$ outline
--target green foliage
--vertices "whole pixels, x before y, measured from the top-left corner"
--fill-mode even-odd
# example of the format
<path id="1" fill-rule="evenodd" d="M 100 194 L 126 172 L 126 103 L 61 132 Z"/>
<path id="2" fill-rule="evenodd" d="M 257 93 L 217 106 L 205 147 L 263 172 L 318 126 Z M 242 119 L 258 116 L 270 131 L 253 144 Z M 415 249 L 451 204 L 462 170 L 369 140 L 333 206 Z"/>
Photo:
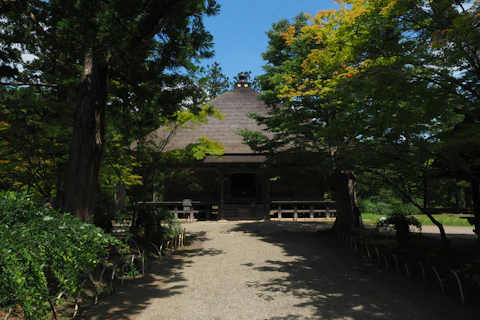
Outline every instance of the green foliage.
<path id="1" fill-rule="evenodd" d="M 136 226 L 142 228 L 146 238 L 152 241 L 159 242 L 164 242 L 176 236 L 182 232 L 182 228 L 180 223 L 172 211 L 164 208 L 155 208 L 150 205 L 138 204 L 131 209 L 135 210 L 135 214 L 137 218 Z"/>
<path id="2" fill-rule="evenodd" d="M 376 202 L 368 199 L 364 200 L 358 200 L 358 206 L 361 213 L 381 215 L 392 215 L 395 211 L 398 212 L 409 215 L 421 214 L 421 210 L 417 207 L 411 203 L 402 203 L 397 201 L 393 201 L 390 203 L 380 202 Z"/>
<path id="3" fill-rule="evenodd" d="M 464 219 L 465 215 L 458 215 L 436 215 L 434 216 L 437 221 L 444 226 L 471 226 L 467 219 Z M 381 221 L 384 217 L 380 215 L 366 213 L 362 213 L 362 220 L 367 224 L 377 224 L 377 222 Z M 434 225 L 434 224 L 427 215 L 415 215 L 414 217 L 420 222 L 422 226 L 427 225 Z"/>
<path id="4" fill-rule="evenodd" d="M 223 74 L 221 66 L 218 62 L 214 62 L 211 66 L 207 65 L 206 75 L 200 80 L 202 85 L 207 94 L 209 99 L 213 99 L 223 93 L 229 89 L 229 78 Z"/>
<path id="5" fill-rule="evenodd" d="M 390 225 L 394 225 L 395 229 L 400 232 L 404 225 L 413 226 L 420 230 L 422 225 L 419 220 L 415 217 L 409 214 L 399 211 L 394 211 L 387 215 L 386 219 L 380 219 L 377 223 L 377 228 L 384 228 Z"/>
<path id="6" fill-rule="evenodd" d="M 434 215 L 435 219 L 444 226 L 468 226 L 470 227 L 471 225 L 465 217 L 467 217 L 463 215 Z M 422 225 L 434 225 L 434 224 L 430 219 L 430 218 L 424 215 L 418 215 L 416 217 Z"/>
<path id="7" fill-rule="evenodd" d="M 269 45 L 263 54 L 265 74 L 257 78 L 262 90 L 262 99 L 270 109 L 268 117 L 256 116 L 256 120 L 267 128 L 268 135 L 242 132 L 244 139 L 254 150 L 268 154 L 270 163 L 278 163 L 280 159 L 312 159 L 308 164 L 327 174 L 335 170 L 352 170 L 363 175 L 358 181 L 363 184 L 364 199 L 371 199 L 376 190 L 386 190 L 403 202 L 422 203 L 417 199 L 428 199 L 428 174 L 457 176 L 461 173 L 470 180 L 478 171 L 479 130 L 477 110 L 479 101 L 475 85 L 479 80 L 478 50 L 472 39 L 480 39 L 480 33 L 477 27 L 480 8 L 479 2 L 442 0 L 436 1 L 368 1 L 340 0 L 340 9 L 321 11 L 314 17 L 298 16 L 291 21 L 281 19 L 268 33 Z M 366 204 L 367 211 L 380 212 L 389 209 Z M 386 193 L 373 202 L 392 203 Z M 465 120 L 463 132 L 457 124 L 462 118 L 461 114 Z"/>
<path id="8" fill-rule="evenodd" d="M 43 213 L 38 212 L 37 208 L 34 203 L 29 194 L 20 192 L 0 191 L 0 225 L 5 226 L 12 226 L 18 224 L 26 223 L 32 219 L 41 215 Z"/>
<path id="9" fill-rule="evenodd" d="M 47 318 L 51 303 L 55 303 L 54 298 L 61 290 L 70 296 L 77 295 L 82 290 L 81 285 L 87 274 L 93 270 L 99 263 L 101 257 L 105 257 L 107 250 L 113 246 L 122 246 L 121 242 L 117 239 L 104 233 L 101 229 L 91 224 L 84 223 L 69 214 L 60 214 L 52 210 L 40 210 L 33 205 L 26 195 L 12 193 L 0 200 L 1 207 L 11 210 L 6 214 L 11 217 L 7 224 L 0 224 L 0 263 L 2 270 L 0 277 L 0 285 L 2 289 L 0 297 L 0 306 L 6 310 L 16 305 L 21 306 L 27 317 L 32 319 Z M 21 207 L 22 216 L 17 214 Z M 18 198 L 18 204 L 14 203 Z"/>
<path id="10" fill-rule="evenodd" d="M 6 172 L 6 188 L 22 178 L 27 187 L 41 189 L 40 193 L 46 196 L 67 178 L 64 207 L 85 220 L 93 213 L 103 152 L 109 148 L 108 160 L 120 159 L 103 166 L 102 180 L 112 181 L 113 173 L 128 182 L 136 183 L 139 179 L 133 174 L 127 159 L 111 141 L 122 143 L 122 148 L 151 132 L 178 110 L 195 109 L 204 103 L 206 96 L 198 80 L 199 60 L 213 56 L 213 40 L 203 23 L 204 17 L 217 14 L 220 6 L 213 0 L 145 1 L 141 0 L 85 1 L 3 1 L 0 16 L 1 41 L 0 64 L 13 65 L 21 64 L 22 72 L 15 72 L 9 67 L 1 67 L 11 84 L 8 90 L 17 85 L 31 86 L 30 91 L 49 92 L 55 101 L 65 105 L 70 117 L 69 135 L 74 122 L 82 125 L 74 125 L 73 139 L 67 139 L 67 144 L 73 141 L 74 146 L 66 146 L 71 152 L 67 170 L 51 160 L 62 160 L 60 152 L 42 152 L 42 156 L 49 155 L 42 165 L 27 163 L 32 158 L 42 163 L 45 157 L 25 157 L 23 153 L 38 155 L 38 145 L 56 145 L 54 139 L 48 140 L 46 135 L 37 135 L 33 131 L 23 139 L 24 144 L 18 139 L 12 143 L 8 140 L 8 149 L 1 141 L 0 156 L 8 155 L 8 167 L 4 171 L 0 162 L 0 183 L 4 183 L 2 175 Z M 24 113 L 17 126 L 6 121 L 10 132 L 22 131 L 24 122 L 31 124 L 40 132 L 52 128 L 50 121 L 57 118 L 48 113 L 51 104 L 37 103 L 29 104 L 34 111 L 29 123 L 30 115 L 22 99 L 16 99 L 10 103 L 0 103 L 9 112 Z M 21 63 L 20 53 L 35 55 L 34 61 Z M 39 172 L 48 184 L 37 186 Z M 3 113 L 0 131 L 5 127 Z M 9 166 L 15 161 L 23 166 Z M 112 134 L 104 135 L 108 130 L 115 130 Z"/>
<path id="11" fill-rule="evenodd" d="M 410 213 L 411 207 L 409 206 L 394 206 L 391 213 L 387 215 L 386 219 L 379 219 L 376 225 L 377 230 L 385 229 L 391 225 L 393 225 L 396 231 L 396 236 L 398 244 L 402 247 L 407 247 L 409 242 L 410 236 L 410 225 L 420 230 L 422 226 L 419 220 Z"/>
<path id="12" fill-rule="evenodd" d="M 42 197 L 49 197 L 54 196 L 58 188 L 56 184 L 65 165 L 71 139 L 72 113 L 72 104 L 58 103 L 55 91 L 50 88 L 45 89 L 25 88 L 15 88 L 11 87 L 7 89 L 0 87 L 0 144 L 0 187 L 25 190 Z"/>
<path id="13" fill-rule="evenodd" d="M 207 155 L 220 156 L 224 154 L 224 149 L 223 145 L 219 142 L 211 141 L 207 136 L 201 136 L 196 143 L 188 145 L 185 151 L 187 155 L 192 157 L 197 160 L 203 160 Z"/>
<path id="14" fill-rule="evenodd" d="M 382 202 L 375 202 L 368 200 L 358 200 L 358 206 L 361 213 L 366 213 L 382 215 L 387 215 L 391 213 L 392 213 L 392 205 Z"/>
<path id="15" fill-rule="evenodd" d="M 402 204 L 394 206 L 393 208 L 393 212 L 399 213 L 403 215 L 417 215 L 422 213 L 422 211 L 412 203 L 402 203 Z"/>

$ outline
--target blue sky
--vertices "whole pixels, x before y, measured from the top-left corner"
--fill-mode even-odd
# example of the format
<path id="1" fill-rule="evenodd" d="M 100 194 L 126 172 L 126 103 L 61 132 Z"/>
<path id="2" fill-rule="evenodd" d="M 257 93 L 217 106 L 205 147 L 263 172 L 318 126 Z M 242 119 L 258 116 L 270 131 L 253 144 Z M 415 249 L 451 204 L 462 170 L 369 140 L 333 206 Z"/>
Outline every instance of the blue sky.
<path id="1" fill-rule="evenodd" d="M 301 12 L 308 13 L 314 15 L 319 11 L 338 8 L 337 4 L 332 0 L 244 0 L 240 1 L 232 0 L 216 0 L 221 6 L 219 15 L 205 19 L 205 27 L 213 34 L 215 45 L 215 58 L 204 61 L 204 65 L 218 62 L 222 68 L 223 73 L 231 79 L 241 71 L 252 71 L 252 77 L 262 74 L 262 67 L 265 63 L 259 55 L 267 49 L 268 39 L 265 32 L 271 29 L 273 23 L 282 18 L 291 19 Z"/>

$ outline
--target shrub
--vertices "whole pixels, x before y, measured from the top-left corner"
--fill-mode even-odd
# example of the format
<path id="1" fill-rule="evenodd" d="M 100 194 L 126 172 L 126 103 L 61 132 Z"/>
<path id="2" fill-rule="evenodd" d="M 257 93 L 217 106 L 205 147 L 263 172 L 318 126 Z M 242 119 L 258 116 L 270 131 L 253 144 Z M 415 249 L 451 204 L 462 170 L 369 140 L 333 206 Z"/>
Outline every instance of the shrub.
<path id="1" fill-rule="evenodd" d="M 367 199 L 365 200 L 359 200 L 358 202 L 358 206 L 359 208 L 361 213 L 367 213 L 383 215 L 387 215 L 391 213 L 392 213 L 392 206 L 389 204 L 382 202 L 373 202 Z"/>
<path id="2" fill-rule="evenodd" d="M 148 239 L 163 242 L 174 237 L 182 232 L 181 224 L 175 216 L 174 212 L 165 208 L 155 208 L 149 205 L 138 205 L 135 207 L 137 214 L 137 227 L 143 228 L 144 236 Z"/>
<path id="3" fill-rule="evenodd" d="M 396 233 L 396 237 L 398 244 L 402 247 L 407 247 L 409 243 L 410 237 L 410 226 L 413 226 L 421 230 L 421 224 L 418 219 L 410 214 L 411 208 L 407 206 L 400 205 L 393 208 L 392 212 L 384 219 L 379 220 L 376 226 L 377 230 L 383 228 L 393 225 L 395 229 Z"/>
<path id="4" fill-rule="evenodd" d="M 82 290 L 81 285 L 87 274 L 91 272 L 105 255 L 110 247 L 123 244 L 117 239 L 106 234 L 99 228 L 91 224 L 85 223 L 68 214 L 59 214 L 52 210 L 34 209 L 27 197 L 16 194 L 11 194 L 1 199 L 0 208 L 8 208 L 0 226 L 0 263 L 2 270 L 0 277 L 0 306 L 7 310 L 17 305 L 21 306 L 27 318 L 39 319 L 46 318 L 54 301 L 54 295 L 61 291 L 71 296 L 76 295 Z"/>
<path id="5" fill-rule="evenodd" d="M 31 198 L 27 193 L 7 191 L 0 191 L 0 225 L 11 225 L 19 223 L 25 223 L 34 217 L 41 214 Z"/>
<path id="6" fill-rule="evenodd" d="M 422 214 L 422 211 L 412 203 L 402 203 L 402 204 L 395 206 L 395 207 L 394 211 L 405 215 L 411 215 Z"/>

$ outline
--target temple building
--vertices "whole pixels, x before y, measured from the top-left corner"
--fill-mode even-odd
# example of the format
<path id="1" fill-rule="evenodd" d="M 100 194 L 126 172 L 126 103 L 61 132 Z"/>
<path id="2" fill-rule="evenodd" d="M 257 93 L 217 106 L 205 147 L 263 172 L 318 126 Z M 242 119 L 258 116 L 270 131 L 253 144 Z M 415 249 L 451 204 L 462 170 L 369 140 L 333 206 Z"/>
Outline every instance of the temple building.
<path id="1" fill-rule="evenodd" d="M 265 155 L 254 153 L 238 133 L 242 128 L 257 131 L 264 130 L 248 114 L 255 113 L 266 116 L 268 111 L 263 102 L 259 100 L 260 94 L 251 88 L 244 74 L 239 74 L 239 78 L 233 90 L 226 92 L 206 103 L 212 106 L 224 115 L 224 119 L 209 117 L 208 123 L 197 125 L 195 129 L 183 129 L 173 136 L 164 150 L 165 152 L 185 148 L 190 144 L 195 142 L 202 136 L 206 136 L 212 141 L 219 141 L 224 147 L 224 155 L 220 157 L 216 156 L 209 156 L 192 164 L 191 169 L 200 188 L 193 190 L 186 185 L 190 182 L 166 179 L 163 195 L 154 197 L 152 204 L 169 207 L 178 214 L 184 213 L 184 199 L 191 199 L 193 212 L 198 219 L 216 220 L 227 219 L 268 219 L 272 216 L 277 217 L 297 217 L 304 212 L 309 218 L 329 210 L 329 204 L 323 201 L 323 189 L 322 180 L 312 176 L 300 177 L 293 174 L 295 168 L 287 167 L 265 169 L 262 165 L 266 159 Z M 163 141 L 170 133 L 164 128 L 159 128 L 147 137 L 154 141 Z M 273 181 L 272 176 L 281 176 Z"/>

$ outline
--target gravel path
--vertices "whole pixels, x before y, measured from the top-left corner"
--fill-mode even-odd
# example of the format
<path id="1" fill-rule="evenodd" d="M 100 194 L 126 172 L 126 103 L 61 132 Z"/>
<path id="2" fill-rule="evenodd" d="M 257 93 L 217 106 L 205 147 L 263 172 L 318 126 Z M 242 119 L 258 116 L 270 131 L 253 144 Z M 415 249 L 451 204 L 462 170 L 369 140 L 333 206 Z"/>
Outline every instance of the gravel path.
<path id="1" fill-rule="evenodd" d="M 341 244 L 330 236 L 316 231 L 323 225 L 285 222 L 230 222 L 226 223 L 198 222 L 185 225 L 188 233 L 196 238 L 193 244 L 153 268 L 145 277 L 135 280 L 130 286 L 103 300 L 99 305 L 85 311 L 79 319 L 166 319 L 171 320 L 214 319 L 339 319 L 345 320 L 380 319 L 417 319 L 428 320 L 457 319 L 480 319 L 479 313 L 412 283 L 370 264 L 350 252 Z"/>

